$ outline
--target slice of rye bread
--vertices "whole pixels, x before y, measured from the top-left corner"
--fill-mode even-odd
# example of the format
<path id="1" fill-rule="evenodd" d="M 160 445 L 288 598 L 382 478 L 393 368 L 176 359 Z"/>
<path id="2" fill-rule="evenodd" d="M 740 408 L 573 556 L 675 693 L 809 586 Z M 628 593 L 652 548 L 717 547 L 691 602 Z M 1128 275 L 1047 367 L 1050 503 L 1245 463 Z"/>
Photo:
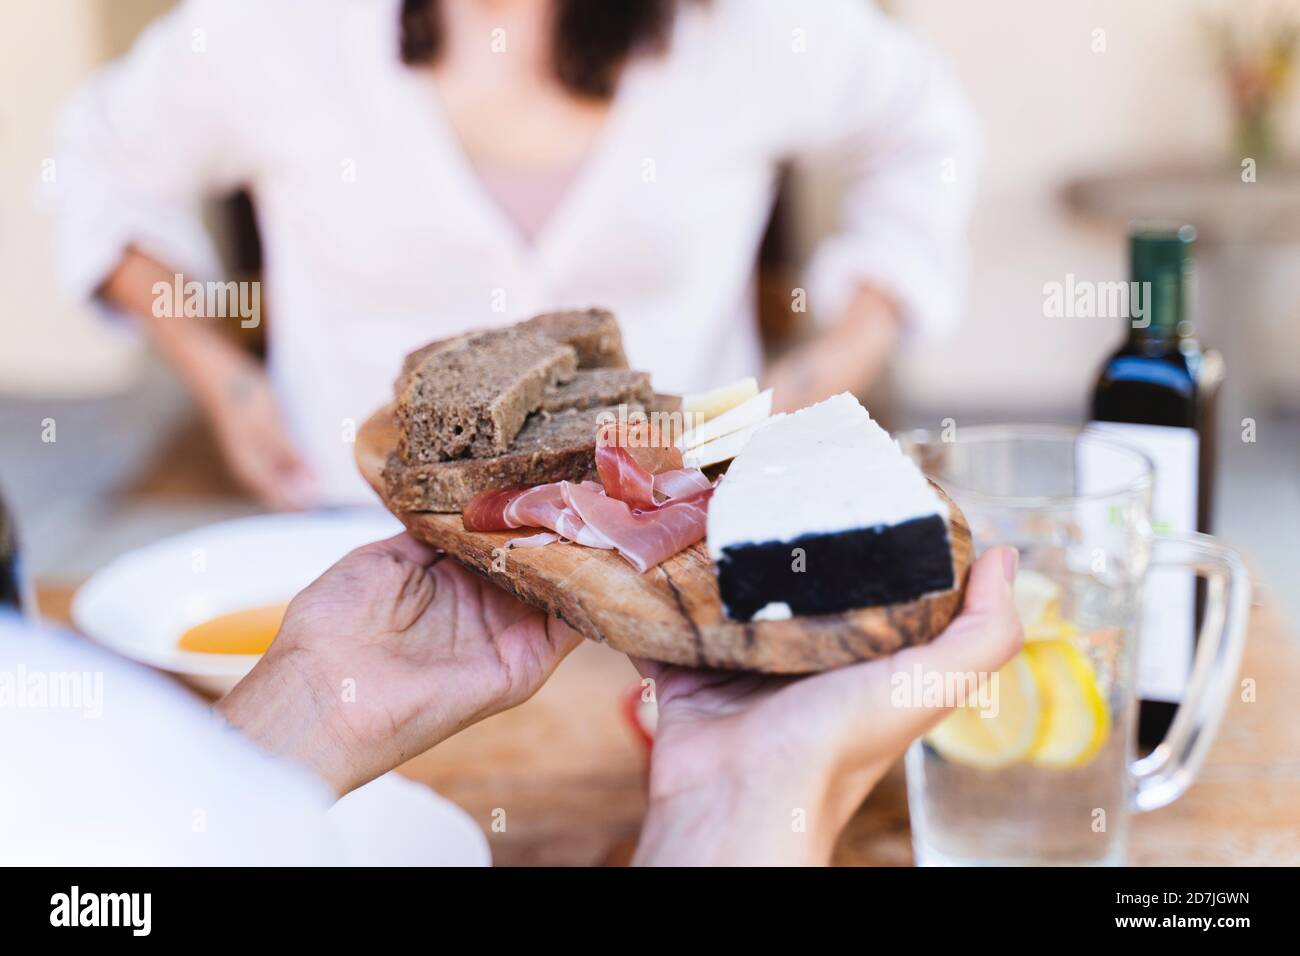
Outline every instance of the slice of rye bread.
<path id="1" fill-rule="evenodd" d="M 614 314 L 609 309 L 589 308 L 578 310 L 567 310 L 541 314 L 519 323 L 518 328 L 543 334 L 572 346 L 577 351 L 579 368 L 627 368 L 629 364 L 623 346 L 620 329 Z"/>
<path id="2" fill-rule="evenodd" d="M 463 333 L 449 338 L 433 341 L 406 355 L 403 360 L 403 364 L 398 376 L 394 383 L 394 394 L 399 397 L 406 388 L 415 372 L 427 358 L 437 352 L 462 342 L 475 333 Z"/>
<path id="3" fill-rule="evenodd" d="M 649 373 L 625 369 L 579 369 L 572 381 L 549 388 L 545 392 L 540 409 L 541 413 L 553 413 L 571 409 L 578 409 L 625 404 L 648 405 L 654 396 L 650 383 Z"/>
<path id="4" fill-rule="evenodd" d="M 622 346 L 621 333 L 613 313 L 604 309 L 592 308 L 541 314 L 511 327 L 538 332 L 573 347 L 577 353 L 579 369 L 602 368 L 628 368 L 628 362 Z M 406 355 L 394 389 L 400 394 L 408 377 L 428 356 L 462 341 L 469 333 L 431 342 Z"/>
<path id="5" fill-rule="evenodd" d="M 383 471 L 387 505 L 399 511 L 460 512 L 475 494 L 487 490 L 519 486 L 529 486 L 562 480 L 579 481 L 593 476 L 596 432 L 602 415 L 617 415 L 617 408 L 602 407 L 532 415 L 506 454 L 491 458 L 475 458 L 420 465 L 405 464 L 397 453 L 390 454 Z"/>
<path id="6" fill-rule="evenodd" d="M 397 449 L 405 463 L 419 464 L 468 456 L 489 457 L 505 452 L 524 424 L 528 415 L 540 407 L 546 388 L 571 380 L 576 372 L 576 350 L 544 336 L 516 329 L 503 329 L 467 335 L 428 356 L 406 380 L 397 398 L 397 416 L 401 427 Z"/>

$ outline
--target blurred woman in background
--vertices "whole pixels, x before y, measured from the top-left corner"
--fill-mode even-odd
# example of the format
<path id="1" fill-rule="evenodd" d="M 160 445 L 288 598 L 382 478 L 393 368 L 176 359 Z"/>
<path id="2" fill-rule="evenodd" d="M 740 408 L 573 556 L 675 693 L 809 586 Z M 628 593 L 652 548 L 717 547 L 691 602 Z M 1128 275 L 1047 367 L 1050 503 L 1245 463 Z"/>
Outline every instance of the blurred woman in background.
<path id="1" fill-rule="evenodd" d="M 402 355 L 430 339 L 563 307 L 603 304 L 620 316 L 630 359 L 665 391 L 693 390 L 762 371 L 753 292 L 755 260 L 783 163 L 815 164 L 847 177 L 838 233 L 816 250 L 807 281 L 806 305 L 821 322 L 819 334 L 766 373 L 782 407 L 795 407 L 871 381 L 903 336 L 942 332 L 957 320 L 964 266 L 963 233 L 973 187 L 973 125 L 953 78 L 918 41 L 863 0 L 788 3 L 777 0 L 384 0 L 303 5 L 282 1 L 187 0 L 145 32 L 129 55 L 100 74 L 64 117 L 59 165 L 65 274 L 74 292 L 138 319 L 188 384 L 211 423 L 235 475 L 264 502 L 280 509 L 372 499 L 351 461 L 354 427 L 387 398 Z M 263 248 L 269 360 L 265 369 L 213 328 L 216 318 L 158 316 L 158 283 L 219 278 L 215 254 L 200 221 L 200 201 L 242 187 L 253 196 Z"/>

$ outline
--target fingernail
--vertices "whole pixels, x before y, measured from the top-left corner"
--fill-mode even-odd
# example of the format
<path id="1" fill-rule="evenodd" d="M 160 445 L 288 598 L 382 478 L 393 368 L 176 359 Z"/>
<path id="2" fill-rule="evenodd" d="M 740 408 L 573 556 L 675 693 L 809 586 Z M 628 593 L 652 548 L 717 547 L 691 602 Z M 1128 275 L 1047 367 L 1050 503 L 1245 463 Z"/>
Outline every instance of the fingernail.
<path id="1" fill-rule="evenodd" d="M 1013 547 L 1007 547 L 1003 549 L 1002 557 L 1002 561 L 1005 579 L 1009 585 L 1014 582 L 1018 568 L 1019 558 L 1018 550 Z"/>

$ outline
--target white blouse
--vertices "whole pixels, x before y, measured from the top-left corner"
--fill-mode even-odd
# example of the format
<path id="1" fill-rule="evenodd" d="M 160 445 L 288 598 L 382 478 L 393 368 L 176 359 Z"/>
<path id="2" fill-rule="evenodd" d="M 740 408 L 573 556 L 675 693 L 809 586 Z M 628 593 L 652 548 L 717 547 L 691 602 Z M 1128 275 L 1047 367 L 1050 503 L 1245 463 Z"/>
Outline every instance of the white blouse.
<path id="1" fill-rule="evenodd" d="M 356 474 L 351 443 L 354 427 L 387 398 L 402 354 L 431 339 L 556 308 L 606 305 L 620 316 L 631 362 L 651 372 L 660 390 L 700 389 L 760 369 L 752 290 L 754 265 L 780 162 L 816 163 L 849 179 L 837 234 L 816 251 L 806 283 L 809 307 L 819 317 L 834 317 L 864 281 L 881 287 L 901 301 L 911 331 L 941 332 L 957 322 L 965 266 L 963 233 L 973 189 L 976 140 L 971 116 L 950 73 L 919 41 L 864 0 L 720 0 L 681 4 L 668 53 L 635 60 L 625 72 L 598 144 L 533 242 L 526 239 L 477 178 L 442 112 L 430 71 L 403 66 L 397 53 L 399 0 L 188 0 L 148 29 L 128 56 L 104 70 L 70 106 L 62 126 L 58 166 L 62 260 L 69 289 L 88 299 L 131 243 L 196 279 L 220 279 L 215 253 L 199 219 L 200 200 L 245 185 L 253 193 L 264 250 L 263 304 L 268 320 L 269 369 L 290 426 L 333 503 L 373 499 Z"/>

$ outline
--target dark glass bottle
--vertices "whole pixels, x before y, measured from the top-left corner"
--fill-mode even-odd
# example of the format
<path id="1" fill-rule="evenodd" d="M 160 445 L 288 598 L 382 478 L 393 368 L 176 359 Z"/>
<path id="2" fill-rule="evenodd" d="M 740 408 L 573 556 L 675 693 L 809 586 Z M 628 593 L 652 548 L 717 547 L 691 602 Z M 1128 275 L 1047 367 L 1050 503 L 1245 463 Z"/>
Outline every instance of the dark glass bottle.
<path id="1" fill-rule="evenodd" d="M 1128 334 L 1123 344 L 1103 365 L 1092 395 L 1091 418 L 1100 428 L 1146 451 L 1156 465 L 1152 518 L 1155 531 L 1208 531 L 1211 515 L 1214 446 L 1212 397 L 1218 382 L 1207 382 L 1205 357 L 1189 323 L 1195 231 L 1190 225 L 1175 229 L 1140 229 L 1130 234 L 1130 310 Z M 1155 746 L 1164 736 L 1181 697 L 1191 664 L 1200 602 L 1199 587 L 1188 574 L 1150 578 L 1146 589 L 1137 681 L 1141 701 L 1138 736 L 1143 747 Z"/>
<path id="2" fill-rule="evenodd" d="M 18 551 L 17 533 L 1 494 L 0 497 L 0 613 L 9 610 L 23 611 L 26 597 L 24 590 Z"/>

